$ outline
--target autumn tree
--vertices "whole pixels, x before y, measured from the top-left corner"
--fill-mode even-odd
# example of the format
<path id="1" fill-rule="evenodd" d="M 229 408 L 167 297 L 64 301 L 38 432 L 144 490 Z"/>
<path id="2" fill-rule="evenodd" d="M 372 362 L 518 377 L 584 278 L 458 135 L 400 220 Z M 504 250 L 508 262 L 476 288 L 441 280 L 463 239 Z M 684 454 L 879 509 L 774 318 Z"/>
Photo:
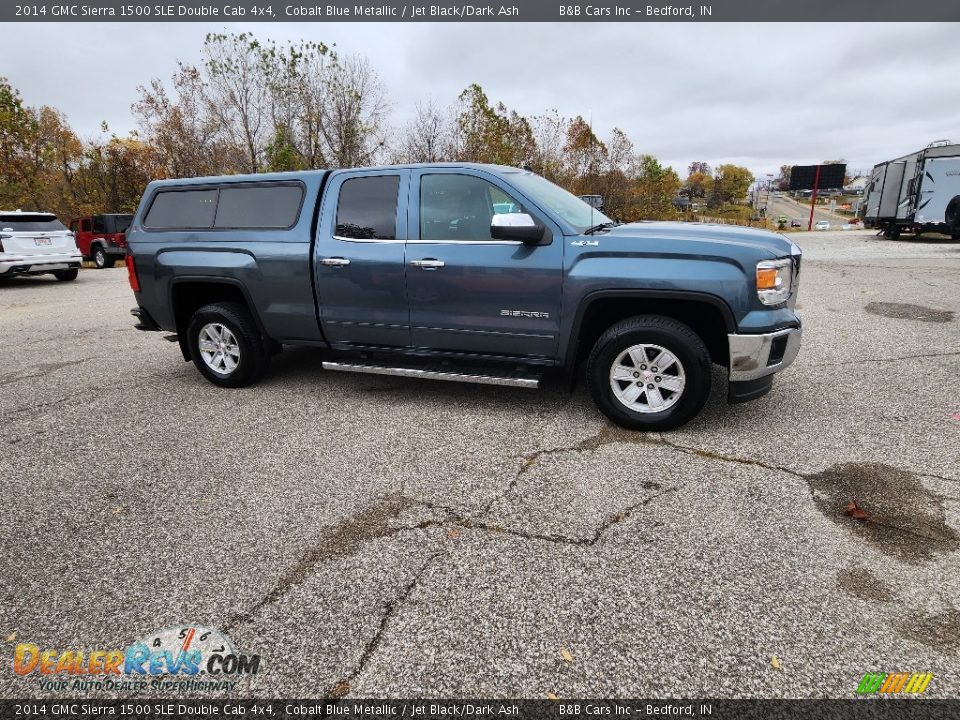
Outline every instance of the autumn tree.
<path id="1" fill-rule="evenodd" d="M 459 109 L 457 116 L 457 139 L 455 151 L 459 160 L 470 162 L 482 162 L 521 167 L 530 160 L 534 153 L 533 133 L 529 122 L 515 111 L 509 111 L 503 102 L 491 107 L 486 94 L 478 84 L 471 84 L 458 97 Z"/>
<path id="2" fill-rule="evenodd" d="M 722 164 L 716 168 L 710 196 L 710 205 L 741 203 L 746 196 L 749 188 L 754 181 L 754 176 L 747 168 L 730 164 Z"/>
<path id="3" fill-rule="evenodd" d="M 159 79 L 154 79 L 146 86 L 137 87 L 141 98 L 131 108 L 139 126 L 138 137 L 153 148 L 159 167 L 159 177 L 191 177 L 239 171 L 236 160 L 241 153 L 227 141 L 214 120 L 207 115 L 202 97 L 203 79 L 200 71 L 193 66 L 180 65 L 178 72 L 172 77 L 174 96 L 170 96 Z"/>
<path id="4" fill-rule="evenodd" d="M 688 167 L 688 175 L 680 192 L 687 196 L 691 201 L 705 198 L 711 194 L 713 181 L 712 170 L 708 163 L 700 161 L 690 163 Z"/>
<path id="5" fill-rule="evenodd" d="M 23 199 L 30 194 L 30 187 L 34 170 L 34 155 L 38 138 L 39 124 L 35 113 L 23 105 L 19 91 L 12 87 L 5 77 L 0 77 L 0 204 L 7 207 L 16 207 L 23 203 Z"/>
<path id="6" fill-rule="evenodd" d="M 575 188 L 575 194 L 593 194 L 601 171 L 606 160 L 608 152 L 606 146 L 597 139 L 590 126 L 581 116 L 577 116 L 570 123 L 567 129 L 566 141 L 564 148 L 565 166 Z"/>

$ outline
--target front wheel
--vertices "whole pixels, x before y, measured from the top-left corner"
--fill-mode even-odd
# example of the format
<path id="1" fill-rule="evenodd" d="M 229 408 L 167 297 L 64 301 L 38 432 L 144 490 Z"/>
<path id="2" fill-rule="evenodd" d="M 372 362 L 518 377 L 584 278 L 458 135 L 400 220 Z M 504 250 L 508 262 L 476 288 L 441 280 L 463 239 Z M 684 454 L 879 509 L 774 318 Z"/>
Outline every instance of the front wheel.
<path id="1" fill-rule="evenodd" d="M 709 354 L 701 338 L 685 324 L 664 316 L 649 315 L 630 318 L 611 326 L 596 342 L 587 363 L 587 378 L 592 397 L 600 410 L 612 421 L 628 429 L 652 431 L 671 430 L 683 425 L 699 413 L 708 398 L 711 382 Z"/>
<path id="2" fill-rule="evenodd" d="M 252 317 L 246 307 L 240 303 L 225 302 L 206 305 L 195 312 L 188 325 L 188 344 L 194 364 L 206 378 L 216 385 L 233 388 L 246 386 L 255 383 L 266 372 L 269 362 L 269 355 L 264 348 L 264 342 Z"/>

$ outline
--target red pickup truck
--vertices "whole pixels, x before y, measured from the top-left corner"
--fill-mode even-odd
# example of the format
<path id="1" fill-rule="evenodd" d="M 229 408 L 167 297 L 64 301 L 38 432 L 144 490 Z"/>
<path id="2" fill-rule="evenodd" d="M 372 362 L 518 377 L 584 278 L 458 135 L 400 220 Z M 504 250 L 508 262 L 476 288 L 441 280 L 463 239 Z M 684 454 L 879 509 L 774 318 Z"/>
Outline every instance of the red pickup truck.
<path id="1" fill-rule="evenodd" d="M 125 234 L 133 216 L 129 214 L 101 214 L 70 220 L 69 229 L 74 232 L 76 244 L 85 259 L 92 260 L 97 268 L 110 268 L 114 266 L 115 261 L 124 257 L 127 249 Z"/>

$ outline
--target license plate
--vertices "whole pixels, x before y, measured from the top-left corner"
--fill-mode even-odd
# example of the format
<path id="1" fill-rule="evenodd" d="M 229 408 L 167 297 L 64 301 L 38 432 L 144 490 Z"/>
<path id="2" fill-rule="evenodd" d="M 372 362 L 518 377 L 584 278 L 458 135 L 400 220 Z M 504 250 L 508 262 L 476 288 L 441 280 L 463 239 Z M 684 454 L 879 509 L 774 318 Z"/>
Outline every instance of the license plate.
<path id="1" fill-rule="evenodd" d="M 35 238 L 35 246 L 51 246 L 52 243 L 50 238 L 42 237 L 38 237 L 40 238 Z"/>

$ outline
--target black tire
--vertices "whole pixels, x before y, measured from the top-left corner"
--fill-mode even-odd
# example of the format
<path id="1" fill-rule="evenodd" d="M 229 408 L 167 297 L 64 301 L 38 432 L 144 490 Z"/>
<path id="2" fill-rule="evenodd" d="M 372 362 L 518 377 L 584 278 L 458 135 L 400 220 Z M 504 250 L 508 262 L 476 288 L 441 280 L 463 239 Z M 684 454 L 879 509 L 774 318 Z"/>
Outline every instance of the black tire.
<path id="1" fill-rule="evenodd" d="M 96 268 L 101 269 L 105 269 L 114 267 L 115 259 L 107 253 L 103 247 L 98 245 L 93 249 L 92 258 L 93 262 Z"/>
<path id="2" fill-rule="evenodd" d="M 685 324 L 668 317 L 656 315 L 646 315 L 629 318 L 617 323 L 604 332 L 593 347 L 587 363 L 587 379 L 591 394 L 600 411 L 616 424 L 633 430 L 656 431 L 670 430 L 681 426 L 697 415 L 704 405 L 709 395 L 711 383 L 711 363 L 709 353 L 701 338 Z M 670 352 L 682 368 L 684 376 L 684 384 L 678 397 L 662 411 L 641 412 L 630 408 L 615 395 L 611 378 L 614 364 L 628 348 L 641 344 L 655 345 Z M 657 382 L 657 397 L 664 398 L 659 384 L 666 373 L 646 379 Z M 618 387 L 629 389 L 632 381 L 618 381 Z M 661 370 L 651 365 L 642 372 Z M 674 393 L 664 388 L 671 396 L 665 399 L 668 404 Z M 672 366 L 669 371 L 679 375 Z M 639 391 L 646 397 L 646 389 Z"/>
<path id="3" fill-rule="evenodd" d="M 64 282 L 77 280 L 79 271 L 75 268 L 53 272 L 53 274 L 58 281 L 62 281 Z"/>
<path id="4" fill-rule="evenodd" d="M 265 343 L 248 309 L 242 303 L 222 302 L 203 306 L 192 315 L 187 330 L 187 340 L 192 360 L 200 372 L 211 382 L 219 386 L 233 388 L 248 386 L 254 383 L 264 375 L 269 365 L 269 354 L 266 350 Z M 224 326 L 234 338 L 237 351 L 235 368 L 218 372 L 206 362 L 200 348 L 200 333 L 209 325 L 217 325 Z"/>
<path id="5" fill-rule="evenodd" d="M 945 211 L 945 223 L 948 228 L 948 232 L 953 240 L 960 240 L 960 196 L 952 198 Z"/>

